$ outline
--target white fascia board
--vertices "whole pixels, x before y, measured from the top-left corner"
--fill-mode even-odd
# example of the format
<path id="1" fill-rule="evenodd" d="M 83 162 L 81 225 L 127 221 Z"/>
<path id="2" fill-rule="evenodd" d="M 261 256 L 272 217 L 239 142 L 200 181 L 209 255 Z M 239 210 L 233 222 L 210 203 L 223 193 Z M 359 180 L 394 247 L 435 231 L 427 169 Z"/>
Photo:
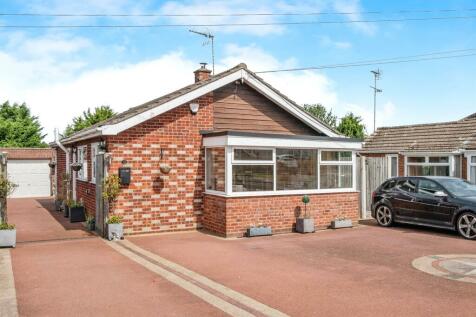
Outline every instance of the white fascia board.
<path id="1" fill-rule="evenodd" d="M 406 156 L 417 156 L 415 157 L 424 156 L 442 156 L 449 155 L 447 156 L 453 155 L 457 155 L 462 153 L 460 151 L 456 151 L 450 152 L 446 151 L 444 152 L 400 152 L 399 154 Z"/>
<path id="2" fill-rule="evenodd" d="M 351 142 L 336 140 L 322 140 L 302 139 L 279 137 L 250 137 L 244 136 L 222 135 L 224 136 L 207 137 L 202 140 L 205 147 L 241 146 L 244 147 L 262 147 L 285 148 L 308 148 L 331 149 L 345 149 L 357 151 L 362 149 L 362 144 L 358 142 Z"/>
<path id="3" fill-rule="evenodd" d="M 266 85 L 256 78 L 248 73 L 244 78 L 247 83 L 254 88 L 259 91 L 266 96 L 279 105 L 285 110 L 291 114 L 307 124 L 317 131 L 321 132 L 330 137 L 342 137 L 342 135 L 337 134 L 330 129 L 313 118 L 302 109 L 299 109 L 292 105 L 284 98 L 271 89 Z"/>
<path id="4" fill-rule="evenodd" d="M 104 126 L 100 128 L 103 135 L 115 135 L 130 128 L 155 117 L 166 112 L 202 96 L 217 89 L 242 78 L 242 72 L 238 69 L 237 71 L 226 76 L 220 79 L 205 85 L 192 91 L 163 104 L 125 120 L 116 124 Z"/>

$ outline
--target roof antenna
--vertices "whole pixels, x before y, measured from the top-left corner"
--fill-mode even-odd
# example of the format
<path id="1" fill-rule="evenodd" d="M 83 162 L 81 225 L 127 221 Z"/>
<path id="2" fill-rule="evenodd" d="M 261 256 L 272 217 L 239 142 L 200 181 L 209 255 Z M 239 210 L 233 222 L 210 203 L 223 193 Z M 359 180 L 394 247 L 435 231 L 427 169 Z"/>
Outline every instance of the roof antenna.
<path id="1" fill-rule="evenodd" d="M 209 40 L 204 42 L 203 44 L 204 46 L 209 44 L 211 40 L 211 44 L 212 62 L 212 73 L 214 76 L 215 72 L 215 62 L 214 43 L 214 37 L 215 37 L 212 33 L 208 32 L 201 32 L 190 29 L 189 28 L 189 32 L 191 32 L 205 37 L 209 39 Z"/>

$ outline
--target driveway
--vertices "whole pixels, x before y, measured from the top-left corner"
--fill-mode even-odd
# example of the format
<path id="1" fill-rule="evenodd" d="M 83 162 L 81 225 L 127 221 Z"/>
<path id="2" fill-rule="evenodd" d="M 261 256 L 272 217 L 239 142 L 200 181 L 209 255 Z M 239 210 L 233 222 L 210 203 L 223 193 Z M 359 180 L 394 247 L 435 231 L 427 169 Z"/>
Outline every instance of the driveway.
<path id="1" fill-rule="evenodd" d="M 17 224 L 21 240 L 11 254 L 20 316 L 114 316 L 118 315 L 163 316 L 220 316 L 224 315 L 245 316 L 308 316 L 312 315 L 331 316 L 380 316 L 384 312 L 386 316 L 473 316 L 476 305 L 474 298 L 476 284 L 456 281 L 428 274 L 414 268 L 411 261 L 422 256 L 448 254 L 475 254 L 476 242 L 463 240 L 453 233 L 408 227 L 382 228 L 371 225 L 305 235 L 291 234 L 260 238 L 227 240 L 197 232 L 128 237 L 125 242 L 107 242 L 84 231 L 80 225 L 69 226 L 56 212 L 47 210 L 52 206 L 50 200 L 16 199 L 10 201 L 11 220 Z"/>

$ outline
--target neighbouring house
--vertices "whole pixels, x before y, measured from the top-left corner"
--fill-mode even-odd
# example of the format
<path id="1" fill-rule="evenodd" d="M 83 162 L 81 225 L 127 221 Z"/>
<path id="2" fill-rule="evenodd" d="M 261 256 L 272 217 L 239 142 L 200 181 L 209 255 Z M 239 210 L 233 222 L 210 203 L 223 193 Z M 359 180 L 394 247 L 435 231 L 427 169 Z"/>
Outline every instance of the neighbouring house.
<path id="1" fill-rule="evenodd" d="M 100 208 L 99 172 L 104 167 L 105 174 L 118 173 L 119 168 L 129 169 L 131 174 L 130 184 L 121 186 L 121 192 L 116 202 L 110 206 L 109 213 L 123 217 L 125 234 L 187 230 L 202 228 L 224 236 L 242 236 L 250 225 L 266 224 L 271 226 L 274 232 L 289 232 L 293 230 L 295 219 L 303 205 L 301 201 L 303 195 L 308 193 L 310 200 L 308 207 L 315 219 L 317 228 L 326 228 L 335 217 L 344 216 L 356 221 L 359 217 L 359 193 L 356 186 L 356 154 L 361 148 L 361 141 L 344 137 L 307 113 L 299 106 L 248 69 L 244 63 L 214 76 L 204 65 L 195 72 L 195 83 L 119 114 L 108 120 L 62 139 L 53 145 L 56 153 L 57 186 L 61 191 L 64 174 L 70 171 L 71 162 L 80 162 L 84 167 L 78 172 L 73 172 L 73 196 L 84 201 L 88 213 L 101 217 Z"/>
<path id="2" fill-rule="evenodd" d="M 49 148 L 0 148 L 0 153 L 7 153 L 8 163 L 7 170 L 10 180 L 18 186 L 10 197 L 14 198 L 31 197 L 46 197 L 52 195 L 52 170 L 49 165 L 53 157 L 53 151 Z"/>
<path id="3" fill-rule="evenodd" d="M 367 184 L 367 197 L 382 182 L 386 179 L 397 176 L 449 176 L 460 177 L 476 183 L 476 113 L 456 121 L 437 123 L 378 128 L 375 133 L 368 137 L 365 141 L 361 153 L 365 158 L 367 166 L 366 172 Z"/>

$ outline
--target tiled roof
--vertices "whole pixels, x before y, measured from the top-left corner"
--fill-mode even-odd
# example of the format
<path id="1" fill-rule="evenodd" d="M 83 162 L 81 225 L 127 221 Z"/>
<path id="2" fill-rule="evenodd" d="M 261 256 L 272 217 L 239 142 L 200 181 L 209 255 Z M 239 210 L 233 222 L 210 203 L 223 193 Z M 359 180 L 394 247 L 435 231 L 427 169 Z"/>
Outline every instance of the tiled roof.
<path id="1" fill-rule="evenodd" d="M 245 70 L 251 74 L 264 84 L 289 102 L 294 107 L 302 108 L 278 90 L 270 85 L 254 73 L 247 69 L 246 64 L 241 63 L 236 66 L 218 74 L 212 76 L 208 79 L 199 81 L 168 94 L 138 106 L 129 109 L 121 113 L 120 113 L 109 119 L 101 122 L 81 131 L 77 132 L 69 137 L 61 140 L 62 143 L 66 143 L 73 142 L 89 134 L 93 135 L 97 130 L 97 128 L 107 125 L 111 125 L 119 123 L 165 103 L 188 93 L 194 90 L 223 78 L 239 70 Z M 337 134 L 341 134 L 315 117 L 313 118 Z"/>
<path id="2" fill-rule="evenodd" d="M 460 120 L 448 122 L 402 126 L 378 128 L 375 133 L 366 138 L 363 148 L 363 152 L 383 152 L 418 151 L 422 152 L 426 151 L 449 152 L 461 149 L 476 149 L 476 113 Z"/>
<path id="3" fill-rule="evenodd" d="M 5 152 L 8 154 L 7 157 L 9 160 L 16 159 L 28 159 L 33 160 L 38 159 L 42 159 L 44 160 L 53 158 L 53 153 L 52 149 L 46 148 L 0 148 L 0 153 Z"/>

